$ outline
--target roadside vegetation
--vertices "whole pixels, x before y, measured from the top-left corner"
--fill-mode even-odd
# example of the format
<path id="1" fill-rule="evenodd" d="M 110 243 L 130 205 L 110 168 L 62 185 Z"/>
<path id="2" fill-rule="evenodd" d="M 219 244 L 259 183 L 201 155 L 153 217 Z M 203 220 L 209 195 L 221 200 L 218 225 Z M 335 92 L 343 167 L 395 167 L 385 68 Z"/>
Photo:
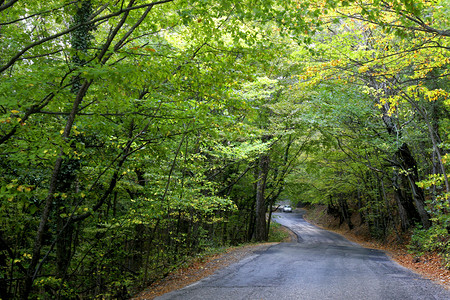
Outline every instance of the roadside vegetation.
<path id="1" fill-rule="evenodd" d="M 281 225 L 275 222 L 273 222 L 270 227 L 269 233 L 268 242 L 291 242 L 292 237 L 291 239 L 292 234 L 290 234 L 288 229 L 287 229 Z"/>
<path id="2" fill-rule="evenodd" d="M 272 212 L 280 200 L 326 205 L 329 212 L 350 228 L 356 225 L 350 216 L 357 213 L 372 237 L 382 240 L 392 235 L 401 240 L 406 232 L 412 232 L 410 250 L 417 253 L 438 252 L 449 268 L 450 188 L 448 180 L 450 119 L 449 80 L 449 0 L 381 1 L 242 1 L 56 0 L 40 1 L 0 0 L 0 231 L 0 299 L 72 299 L 83 298 L 126 299 L 135 289 L 149 285 L 192 257 L 211 249 L 270 239 Z"/>

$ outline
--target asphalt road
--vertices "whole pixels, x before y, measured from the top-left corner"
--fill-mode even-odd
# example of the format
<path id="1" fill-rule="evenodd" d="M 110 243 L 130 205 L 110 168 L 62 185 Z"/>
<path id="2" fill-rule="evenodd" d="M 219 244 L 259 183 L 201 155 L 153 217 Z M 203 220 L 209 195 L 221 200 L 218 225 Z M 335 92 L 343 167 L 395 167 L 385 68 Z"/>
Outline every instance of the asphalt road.
<path id="1" fill-rule="evenodd" d="M 316 227 L 306 222 L 301 213 L 279 213 L 275 214 L 276 221 L 294 231 L 298 237 L 298 243 L 282 243 L 271 247 L 265 251 L 258 253 L 219 271 L 213 275 L 185 288 L 164 295 L 155 299 L 203 299 L 219 300 L 228 299 L 232 300 L 243 299 L 299 299 L 306 300 L 341 299 L 345 300 L 356 299 L 397 299 L 401 300 L 410 299 L 435 299 L 450 300 L 450 292 L 428 280 L 423 278 L 392 261 L 381 251 L 364 248 L 347 240 L 339 235 Z"/>

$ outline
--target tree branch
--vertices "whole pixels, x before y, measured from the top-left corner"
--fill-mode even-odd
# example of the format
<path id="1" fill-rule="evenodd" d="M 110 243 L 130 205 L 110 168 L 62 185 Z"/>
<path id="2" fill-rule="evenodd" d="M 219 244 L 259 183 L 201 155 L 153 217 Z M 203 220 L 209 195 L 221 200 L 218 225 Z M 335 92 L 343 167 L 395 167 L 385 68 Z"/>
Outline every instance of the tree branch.
<path id="1" fill-rule="evenodd" d="M 79 24 L 71 27 L 66 30 L 39 40 L 32 43 L 25 47 L 17 53 L 5 64 L 0 68 L 0 74 L 9 68 L 25 53 L 29 50 L 35 47 L 44 43 L 65 35 L 83 26 L 92 25 L 98 22 L 118 16 L 131 11 L 139 9 L 171 2 L 175 0 L 162 0 L 154 2 L 140 5 L 132 7 L 128 7 L 120 10 L 116 12 Z"/>
<path id="2" fill-rule="evenodd" d="M 2 1 L 2 5 L 0 7 L 0 12 L 10 7 L 16 3 L 17 2 L 19 1 L 17 0 L 10 0 L 10 1 L 5 3 L 5 5 L 4 3 L 3 5 L 4 1 Z"/>

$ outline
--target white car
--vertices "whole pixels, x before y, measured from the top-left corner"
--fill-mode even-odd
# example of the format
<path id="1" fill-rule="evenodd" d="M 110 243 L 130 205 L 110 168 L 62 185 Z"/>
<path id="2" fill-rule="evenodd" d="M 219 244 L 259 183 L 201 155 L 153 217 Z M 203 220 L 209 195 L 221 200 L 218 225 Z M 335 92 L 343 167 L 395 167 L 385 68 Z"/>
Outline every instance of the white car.
<path id="1" fill-rule="evenodd" d="M 289 205 L 285 205 L 283 208 L 283 212 L 292 212 L 292 207 Z"/>

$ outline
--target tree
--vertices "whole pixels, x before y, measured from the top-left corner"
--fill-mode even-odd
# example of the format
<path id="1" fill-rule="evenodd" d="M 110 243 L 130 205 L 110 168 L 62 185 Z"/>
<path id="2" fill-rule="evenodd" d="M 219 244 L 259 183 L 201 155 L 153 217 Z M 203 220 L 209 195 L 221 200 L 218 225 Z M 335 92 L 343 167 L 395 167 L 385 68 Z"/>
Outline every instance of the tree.
<path id="1" fill-rule="evenodd" d="M 235 138 L 242 129 L 243 112 L 252 110 L 237 93 L 241 81 L 251 80 L 255 72 L 250 66 L 270 46 L 257 39 L 259 21 L 280 18 L 287 10 L 266 0 L 260 3 L 224 1 L 215 2 L 129 1 L 114 4 L 95 0 L 63 2 L 30 1 L 21 6 L 17 1 L 0 2 L 0 10 L 5 17 L 0 25 L 4 52 L 0 67 L 1 122 L 0 145 L 2 175 L 1 182 L 2 249 L 8 258 L 1 260 L 9 284 L 1 285 L 3 295 L 10 293 L 26 298 L 40 293 L 53 298 L 69 298 L 78 293 L 89 295 L 102 294 L 106 297 L 127 297 L 131 279 L 145 283 L 161 275 L 161 270 L 172 267 L 185 256 L 205 248 L 218 226 L 223 226 L 223 237 L 213 238 L 227 244 L 229 234 L 224 223 L 234 217 L 234 203 L 220 192 L 217 170 L 223 167 L 220 154 L 212 165 L 207 158 L 218 143 Z M 85 275 L 93 272 L 97 274 L 91 283 Z"/>

